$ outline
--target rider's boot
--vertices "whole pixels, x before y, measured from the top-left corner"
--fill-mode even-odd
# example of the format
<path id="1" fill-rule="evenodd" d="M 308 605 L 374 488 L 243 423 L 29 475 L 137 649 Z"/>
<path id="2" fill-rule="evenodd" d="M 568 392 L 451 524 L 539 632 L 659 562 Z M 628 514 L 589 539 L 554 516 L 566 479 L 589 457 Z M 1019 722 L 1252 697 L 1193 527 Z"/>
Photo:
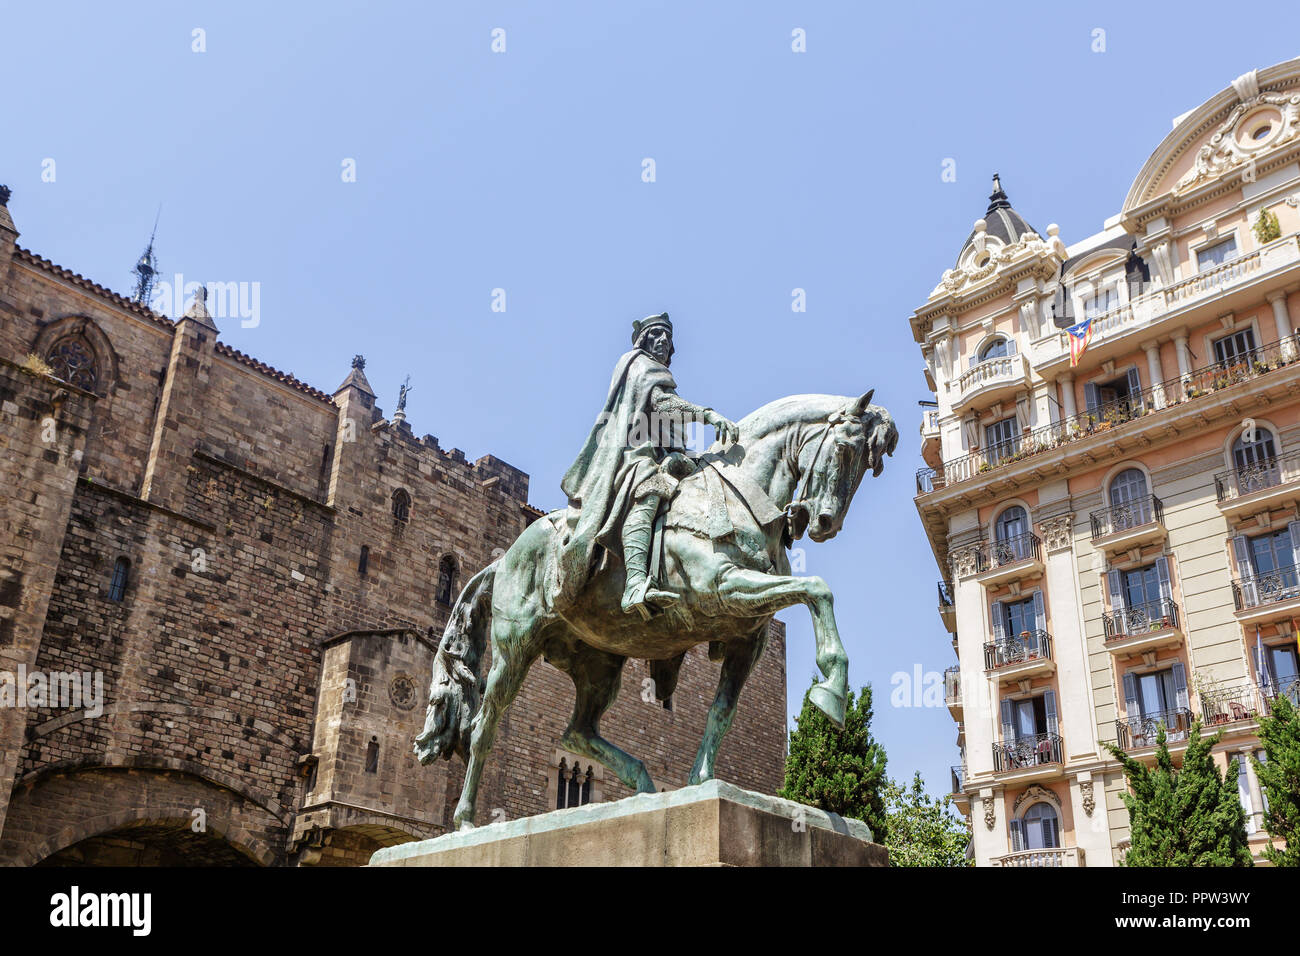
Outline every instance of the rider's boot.
<path id="1" fill-rule="evenodd" d="M 648 605 L 665 606 L 676 603 L 677 597 L 674 593 L 651 588 L 648 564 L 654 523 L 660 499 L 658 495 L 650 495 L 632 504 L 622 527 L 622 541 L 625 570 L 625 589 L 621 602 L 622 609 L 626 614 L 636 610 L 646 622 L 652 617 Z"/>

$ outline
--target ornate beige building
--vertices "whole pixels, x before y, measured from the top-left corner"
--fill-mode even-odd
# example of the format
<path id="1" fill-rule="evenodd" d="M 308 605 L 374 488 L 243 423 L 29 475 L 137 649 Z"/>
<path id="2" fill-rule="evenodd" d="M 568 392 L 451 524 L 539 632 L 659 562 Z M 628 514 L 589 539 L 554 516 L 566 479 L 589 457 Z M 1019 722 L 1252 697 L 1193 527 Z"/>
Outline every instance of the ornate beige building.
<path id="1" fill-rule="evenodd" d="M 1297 628 L 1300 621 L 1300 238 L 1300 59 L 1244 74 L 1213 98 L 1176 119 L 1101 232 L 1067 245 L 1054 224 L 1040 234 L 1014 209 L 996 177 L 991 202 L 941 281 L 910 320 L 937 404 L 923 416 L 916 503 L 941 572 L 940 611 L 960 663 L 948 671 L 947 696 L 962 756 L 952 781 L 959 807 L 972 821 L 977 865 L 1111 866 L 1122 857 L 1128 836 L 1123 774 L 1101 744 L 1117 742 L 1135 757 L 1153 761 L 1156 729 L 1165 725 L 1177 763 L 1193 716 L 1224 735 L 1215 752 L 1220 764 L 1258 750 L 1258 719 L 1281 693 L 1297 699 Z M 1238 783 L 1256 857 L 1266 841 L 1259 781 L 1243 758 Z M 1091 338 L 1074 366 L 1069 329 L 1089 319 Z M 1023 204 L 1034 218 L 1049 211 Z"/>

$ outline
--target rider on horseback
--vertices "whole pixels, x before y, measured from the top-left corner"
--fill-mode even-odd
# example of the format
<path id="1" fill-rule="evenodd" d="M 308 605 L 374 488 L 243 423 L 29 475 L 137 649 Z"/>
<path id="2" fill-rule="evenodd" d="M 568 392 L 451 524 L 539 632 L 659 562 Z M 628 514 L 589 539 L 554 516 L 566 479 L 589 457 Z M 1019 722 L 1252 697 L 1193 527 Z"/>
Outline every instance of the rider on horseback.
<path id="1" fill-rule="evenodd" d="M 616 541 L 621 544 L 626 576 L 621 608 L 650 619 L 649 605 L 664 607 L 677 601 L 673 592 L 651 588 L 652 570 L 649 565 L 654 522 L 661 503 L 671 497 L 679 479 L 694 470 L 693 460 L 686 455 L 685 425 L 696 420 L 712 426 L 724 446 L 739 439 L 737 425 L 711 409 L 679 398 L 669 367 L 674 350 L 670 318 L 664 312 L 633 323 L 633 349 L 624 355 L 616 366 L 606 403 L 578 458 L 566 474 L 561 485 L 569 500 L 566 535 L 562 542 L 559 565 L 560 589 L 565 598 L 574 599 L 589 579 L 594 563 L 596 544 L 612 551 Z"/>

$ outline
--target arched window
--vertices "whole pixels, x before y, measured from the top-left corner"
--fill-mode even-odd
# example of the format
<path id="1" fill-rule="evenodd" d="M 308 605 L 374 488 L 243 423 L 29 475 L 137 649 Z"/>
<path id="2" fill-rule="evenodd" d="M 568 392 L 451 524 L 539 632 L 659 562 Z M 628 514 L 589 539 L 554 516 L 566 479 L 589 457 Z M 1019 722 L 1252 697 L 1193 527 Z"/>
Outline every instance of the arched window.
<path id="1" fill-rule="evenodd" d="M 438 586 L 436 596 L 437 602 L 443 605 L 451 606 L 455 595 L 454 589 L 456 572 L 456 563 L 454 558 L 449 555 L 443 558 L 439 566 Z"/>
<path id="2" fill-rule="evenodd" d="M 119 557 L 115 563 L 108 594 L 109 600 L 116 602 L 123 601 L 129 578 L 130 561 L 124 557 Z"/>
<path id="3" fill-rule="evenodd" d="M 985 346 L 980 355 L 980 360 L 985 361 L 996 358 L 1004 357 L 1009 354 L 1008 347 L 1008 340 L 1004 339 L 996 339 Z"/>
<path id="4" fill-rule="evenodd" d="M 1112 507 L 1127 505 L 1147 497 L 1148 491 L 1145 473 L 1136 468 L 1130 468 L 1121 472 L 1113 478 L 1110 487 L 1109 497 Z"/>
<path id="5" fill-rule="evenodd" d="M 1027 514 L 1024 508 L 1015 504 L 1003 511 L 999 516 L 995 525 L 995 532 L 996 540 L 1003 541 L 1028 533 L 1029 525 Z"/>
<path id="6" fill-rule="evenodd" d="M 50 347 L 45 360 L 51 367 L 54 376 L 76 387 L 94 392 L 100 380 L 94 350 L 81 335 L 69 335 L 58 340 Z"/>
<path id="7" fill-rule="evenodd" d="M 1036 850 L 1060 847 L 1059 819 L 1055 809 L 1047 802 L 1037 802 L 1027 809 L 1021 820 L 1022 837 L 1024 850 Z"/>
<path id="8" fill-rule="evenodd" d="M 1238 471 L 1245 471 L 1256 467 L 1272 465 L 1272 459 L 1276 458 L 1276 448 L 1272 432 L 1266 428 L 1256 428 L 1254 436 L 1255 440 L 1249 443 L 1245 441 L 1246 435 L 1245 431 L 1234 443 L 1232 451 L 1235 465 Z"/>
<path id="9" fill-rule="evenodd" d="M 563 757 L 557 769 L 557 794 L 556 809 L 563 809 L 585 805 L 590 802 L 593 776 L 593 768 L 589 766 L 585 772 L 577 762 L 570 766 Z"/>
<path id="10" fill-rule="evenodd" d="M 397 520 L 405 522 L 409 520 L 411 502 L 411 498 L 408 492 L 400 488 L 393 493 L 392 500 L 392 511 L 393 515 Z"/>

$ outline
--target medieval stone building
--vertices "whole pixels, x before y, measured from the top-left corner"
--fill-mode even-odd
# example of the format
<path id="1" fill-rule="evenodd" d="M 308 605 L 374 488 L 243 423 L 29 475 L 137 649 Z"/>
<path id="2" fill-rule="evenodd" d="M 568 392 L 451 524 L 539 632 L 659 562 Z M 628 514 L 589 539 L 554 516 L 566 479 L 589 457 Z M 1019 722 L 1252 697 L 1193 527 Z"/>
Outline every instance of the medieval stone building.
<path id="1" fill-rule="evenodd" d="M 378 847 L 439 834 L 450 824 L 463 770 L 459 760 L 421 768 L 412 755 L 434 649 L 460 584 L 542 514 L 527 503 L 529 476 L 491 455 L 472 460 L 380 412 L 360 359 L 331 395 L 225 345 L 201 295 L 175 322 L 16 245 L 7 189 L 0 187 L 0 837 L 0 863 L 359 865 Z M 629 793 L 601 767 L 557 749 L 574 700 L 569 678 L 539 663 L 507 716 L 484 779 L 480 823 Z M 642 698 L 645 662 L 628 662 L 620 697 L 602 724 L 608 736 L 642 758 L 663 788 L 685 784 L 715 687 L 718 667 L 698 648 L 686 663 L 671 708 Z M 771 642 L 749 685 L 719 759 L 718 776 L 753 790 L 772 792 L 780 785 L 785 747 L 784 631 L 774 623 Z"/>

